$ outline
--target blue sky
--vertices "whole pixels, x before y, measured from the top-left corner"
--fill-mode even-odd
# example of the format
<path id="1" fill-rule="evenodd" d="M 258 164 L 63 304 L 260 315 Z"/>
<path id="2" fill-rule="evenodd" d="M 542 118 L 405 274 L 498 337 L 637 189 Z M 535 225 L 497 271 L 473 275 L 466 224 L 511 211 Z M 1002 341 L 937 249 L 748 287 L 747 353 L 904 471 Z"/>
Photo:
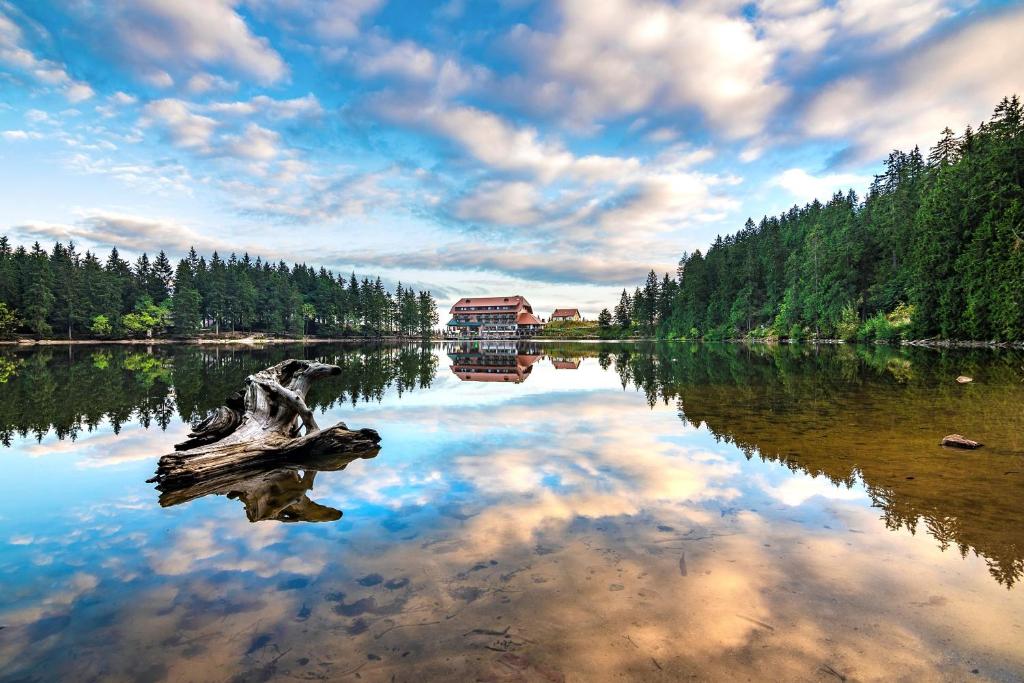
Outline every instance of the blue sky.
<path id="1" fill-rule="evenodd" d="M 1002 95 L 1024 92 L 1024 4 L 933 0 L 561 1 L 233 0 L 0 0 L 0 226 L 17 242 L 68 240 L 104 252 L 113 244 L 130 254 L 163 250 L 178 258 L 190 247 L 311 263 L 431 288 L 444 304 L 464 295 L 523 293 L 543 315 L 555 306 L 578 306 L 591 317 L 651 269 L 671 270 L 684 250 L 704 249 L 718 235 L 738 230 L 745 221 L 851 187 L 862 193 L 889 149 L 932 145 L 946 124 L 957 130 L 986 118 Z"/>

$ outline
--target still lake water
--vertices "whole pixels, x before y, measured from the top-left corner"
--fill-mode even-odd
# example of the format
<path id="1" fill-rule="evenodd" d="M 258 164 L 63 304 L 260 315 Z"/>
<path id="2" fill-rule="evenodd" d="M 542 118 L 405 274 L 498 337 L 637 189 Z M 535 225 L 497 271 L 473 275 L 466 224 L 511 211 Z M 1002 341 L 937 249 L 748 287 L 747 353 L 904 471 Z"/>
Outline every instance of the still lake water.
<path id="1" fill-rule="evenodd" d="M 0 681 L 78 681 L 360 680 L 364 681 L 843 680 L 1022 680 L 1024 661 L 1024 354 L 1013 353 L 798 346 L 538 344 L 487 350 L 450 346 L 363 348 L 319 345 L 241 349 L 198 347 L 56 347 L 0 350 Z M 374 458 L 318 462 L 308 470 L 264 470 L 198 498 L 195 491 L 158 492 L 147 482 L 159 459 L 249 374 L 291 356 L 341 364 L 344 374 L 316 384 L 308 396 L 322 426 L 339 420 L 380 431 L 382 451 Z M 937 441 L 953 431 L 986 443 L 979 452 L 944 450 Z"/>

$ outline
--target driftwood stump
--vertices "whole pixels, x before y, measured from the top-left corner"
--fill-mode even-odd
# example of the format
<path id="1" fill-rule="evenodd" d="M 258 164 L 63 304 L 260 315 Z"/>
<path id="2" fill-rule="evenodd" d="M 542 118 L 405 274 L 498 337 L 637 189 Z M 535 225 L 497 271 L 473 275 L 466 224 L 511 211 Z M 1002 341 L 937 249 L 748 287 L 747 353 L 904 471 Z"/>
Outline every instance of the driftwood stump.
<path id="1" fill-rule="evenodd" d="M 372 429 L 349 430 L 342 422 L 321 430 L 304 399 L 312 383 L 318 379 L 341 373 L 340 367 L 311 361 L 290 359 L 249 376 L 245 381 L 245 388 L 234 394 L 205 420 L 194 426 L 188 440 L 174 446 L 177 452 L 161 456 L 154 480 L 160 490 L 178 489 L 206 479 L 220 477 L 235 471 L 250 471 L 255 463 L 264 466 L 287 462 L 293 465 L 303 459 L 315 459 L 349 452 L 356 457 L 372 457 L 379 449 L 380 436 Z"/>

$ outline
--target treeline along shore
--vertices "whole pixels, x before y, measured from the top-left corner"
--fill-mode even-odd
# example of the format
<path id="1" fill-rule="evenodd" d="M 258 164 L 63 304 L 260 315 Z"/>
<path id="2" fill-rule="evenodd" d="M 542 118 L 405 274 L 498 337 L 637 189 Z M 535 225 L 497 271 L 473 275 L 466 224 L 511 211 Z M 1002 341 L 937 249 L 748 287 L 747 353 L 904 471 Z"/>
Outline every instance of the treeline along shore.
<path id="1" fill-rule="evenodd" d="M 252 335 L 378 338 L 387 337 L 429 337 L 438 322 L 436 303 L 430 292 L 397 285 L 393 292 L 386 290 L 379 277 L 338 276 L 324 268 L 317 269 L 303 264 L 272 263 L 246 254 L 223 259 L 215 251 L 208 260 L 193 249 L 173 267 L 163 250 L 152 260 L 144 252 L 133 264 L 122 258 L 115 247 L 103 261 L 91 251 L 80 254 L 73 243 L 56 243 L 48 252 L 40 244 L 12 247 L 7 236 L 0 236 L 0 339 L 28 335 L 35 339 L 92 340 L 175 338 Z"/>
<path id="2" fill-rule="evenodd" d="M 1003 98 L 989 120 L 958 135 L 948 128 L 926 157 L 920 150 L 892 151 L 862 200 L 852 190 L 758 222 L 748 219 L 741 231 L 716 240 L 706 253 L 683 254 L 674 278 L 667 274 L 660 281 L 654 272 L 631 294 L 624 289 L 615 309 L 601 312 L 605 325 L 663 338 L 714 339 L 764 338 L 943 343 L 947 341 L 1024 342 L 1024 113 L 1018 96 Z"/>

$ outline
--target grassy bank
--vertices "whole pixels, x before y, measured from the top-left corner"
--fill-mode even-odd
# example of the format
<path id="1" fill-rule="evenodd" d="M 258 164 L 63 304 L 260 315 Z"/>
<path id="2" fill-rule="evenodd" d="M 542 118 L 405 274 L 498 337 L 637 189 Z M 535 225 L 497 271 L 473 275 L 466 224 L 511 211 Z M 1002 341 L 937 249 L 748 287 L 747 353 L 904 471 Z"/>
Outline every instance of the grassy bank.
<path id="1" fill-rule="evenodd" d="M 626 340 L 641 337 L 637 329 L 623 329 L 615 326 L 603 328 L 595 321 L 560 321 L 547 323 L 541 333 L 537 335 L 537 339 L 554 339 L 571 340 L 594 339 L 617 340 Z"/>

